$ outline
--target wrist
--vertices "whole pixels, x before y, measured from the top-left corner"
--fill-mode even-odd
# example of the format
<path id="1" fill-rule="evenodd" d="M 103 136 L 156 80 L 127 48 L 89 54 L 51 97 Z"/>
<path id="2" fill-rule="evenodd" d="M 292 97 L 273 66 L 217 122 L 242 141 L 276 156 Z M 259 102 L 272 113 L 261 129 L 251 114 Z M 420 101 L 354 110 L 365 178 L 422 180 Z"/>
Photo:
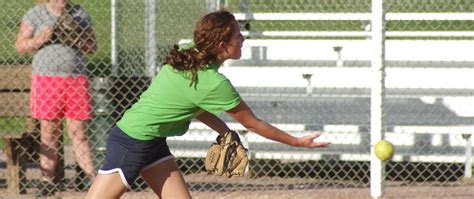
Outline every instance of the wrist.
<path id="1" fill-rule="evenodd" d="M 34 49 L 39 49 L 41 45 L 41 43 L 38 39 L 37 37 L 33 37 L 32 40 L 32 45 Z"/>
<path id="2" fill-rule="evenodd" d="M 292 141 L 290 143 L 291 146 L 296 147 L 300 147 L 300 143 L 299 138 L 295 137 L 293 137 Z"/>

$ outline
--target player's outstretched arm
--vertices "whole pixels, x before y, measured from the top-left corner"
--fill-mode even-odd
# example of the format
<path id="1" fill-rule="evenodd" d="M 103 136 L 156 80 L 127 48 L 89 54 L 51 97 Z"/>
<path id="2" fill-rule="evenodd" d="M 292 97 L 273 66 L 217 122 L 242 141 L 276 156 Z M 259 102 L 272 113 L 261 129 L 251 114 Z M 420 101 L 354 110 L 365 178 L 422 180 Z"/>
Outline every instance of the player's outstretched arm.
<path id="1" fill-rule="evenodd" d="M 227 112 L 231 116 L 245 127 L 251 131 L 256 133 L 266 138 L 279 142 L 287 144 L 291 146 L 300 147 L 314 148 L 319 147 L 326 147 L 331 143 L 327 142 L 317 142 L 313 141 L 320 136 L 320 133 L 316 133 L 309 135 L 301 137 L 295 137 L 283 131 L 264 121 L 257 118 L 247 104 L 242 100 L 240 104 Z"/>

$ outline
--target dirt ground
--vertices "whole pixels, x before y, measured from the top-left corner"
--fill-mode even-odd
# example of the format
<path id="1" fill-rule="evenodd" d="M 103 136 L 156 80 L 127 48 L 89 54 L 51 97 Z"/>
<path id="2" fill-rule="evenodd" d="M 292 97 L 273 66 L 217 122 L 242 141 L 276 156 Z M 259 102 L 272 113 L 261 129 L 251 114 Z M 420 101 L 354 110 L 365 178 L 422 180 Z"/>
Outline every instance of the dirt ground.
<path id="1" fill-rule="evenodd" d="M 324 199 L 362 199 L 371 198 L 369 186 L 346 186 L 341 183 L 334 183 L 331 185 L 323 185 L 315 179 L 295 179 L 264 177 L 258 178 L 250 178 L 246 177 L 227 179 L 229 178 L 208 175 L 204 173 L 185 175 L 187 183 L 189 184 L 192 196 L 196 199 L 297 199 L 309 199 L 313 198 Z M 431 184 L 408 184 L 388 182 L 384 190 L 383 198 L 393 199 L 474 199 L 474 182 L 457 182 L 448 185 L 444 184 L 439 186 Z M 123 195 L 122 199 L 140 199 L 157 198 L 150 189 L 146 189 L 140 192 L 130 191 Z M 65 191 L 56 193 L 54 197 L 48 198 L 67 199 L 77 199 L 85 197 L 85 192 L 77 192 L 72 189 L 68 189 Z M 0 199 L 20 199 L 35 198 L 33 195 L 34 190 L 28 190 L 28 194 L 20 195 L 9 195 L 5 186 L 0 186 Z M 5 181 L 5 168 L 3 165 L 0 169 L 0 180 Z M 0 149 L 0 164 L 5 164 L 5 156 Z M 29 174 L 37 177 L 39 173 L 33 173 Z"/>
<path id="2" fill-rule="evenodd" d="M 366 199 L 371 198 L 369 187 L 357 188 L 342 188 L 301 185 L 301 187 L 295 187 L 282 189 L 283 186 L 263 186 L 261 185 L 275 184 L 282 185 L 284 179 L 286 183 L 295 183 L 285 179 L 262 178 L 256 179 L 241 178 L 236 181 L 240 183 L 244 182 L 250 187 L 227 186 L 229 187 L 220 188 L 221 192 L 213 191 L 208 191 L 204 188 L 192 190 L 191 195 L 196 199 L 304 199 L 309 199 L 313 198 L 322 199 Z M 474 198 L 474 185 L 469 182 L 464 185 L 450 186 L 405 185 L 399 184 L 388 185 L 384 190 L 383 198 L 392 199 L 470 199 Z M 189 184 L 198 184 L 204 182 L 215 185 L 229 179 L 220 177 L 210 176 L 205 174 L 186 175 L 186 179 Z M 122 199 L 140 199 L 157 198 L 149 188 L 142 191 L 136 192 L 131 190 L 123 195 Z M 69 190 L 62 192 L 58 192 L 55 196 L 49 198 L 60 199 L 79 199 L 84 197 L 86 193 Z M 23 195 L 8 195 L 5 188 L 1 188 L 0 193 L 0 199 L 21 199 L 34 198 L 31 193 Z M 224 186 L 229 185 L 224 183 Z"/>
<path id="3" fill-rule="evenodd" d="M 213 192 L 191 192 L 194 199 L 226 199 L 230 198 L 241 199 L 306 199 L 314 198 L 323 199 L 364 199 L 371 198 L 368 188 L 360 188 L 358 189 L 324 189 L 302 190 L 282 190 L 260 191 L 249 191 Z M 462 187 L 390 187 L 385 189 L 384 198 L 391 199 L 470 199 L 474 198 L 474 186 L 464 186 Z M 158 198 L 148 189 L 141 192 L 128 192 L 121 198 L 126 199 L 139 199 Z M 84 197 L 86 193 L 70 192 L 61 192 L 50 198 L 65 199 L 78 199 Z M 4 191 L 0 191 L 1 197 L 3 199 L 12 199 L 35 198 L 30 195 L 11 195 L 1 194 Z"/>

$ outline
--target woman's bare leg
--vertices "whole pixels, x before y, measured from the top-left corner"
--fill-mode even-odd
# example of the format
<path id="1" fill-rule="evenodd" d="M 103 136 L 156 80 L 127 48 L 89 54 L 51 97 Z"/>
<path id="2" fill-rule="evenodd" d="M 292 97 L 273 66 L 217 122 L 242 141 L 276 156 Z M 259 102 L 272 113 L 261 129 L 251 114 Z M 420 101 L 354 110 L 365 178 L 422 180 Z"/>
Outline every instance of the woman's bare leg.
<path id="1" fill-rule="evenodd" d="M 71 119 L 67 119 L 67 129 L 73 145 L 76 159 L 79 165 L 85 172 L 88 177 L 93 180 L 96 174 L 96 170 L 94 165 L 90 146 L 88 137 L 86 133 L 86 121 L 82 120 Z"/>
<path id="2" fill-rule="evenodd" d="M 174 158 L 166 160 L 151 168 L 149 168 L 141 172 L 142 177 L 148 185 L 155 193 L 159 198 L 164 199 L 169 199 L 167 198 L 176 199 L 188 199 L 192 198 L 186 185 L 183 177 L 176 163 Z"/>
<path id="3" fill-rule="evenodd" d="M 61 134 L 61 129 L 62 127 L 60 119 L 47 120 L 41 119 L 40 122 L 40 165 L 43 176 L 43 180 L 47 180 L 52 182 L 54 178 L 56 173 L 56 169 L 58 162 L 58 149 L 59 147 L 58 140 Z"/>
<path id="4" fill-rule="evenodd" d="M 116 173 L 106 174 L 98 174 L 95 178 L 91 187 L 88 192 L 86 196 L 86 199 L 111 199 L 120 198 L 127 189 L 128 188 L 124 185 L 118 172 L 114 172 Z"/>

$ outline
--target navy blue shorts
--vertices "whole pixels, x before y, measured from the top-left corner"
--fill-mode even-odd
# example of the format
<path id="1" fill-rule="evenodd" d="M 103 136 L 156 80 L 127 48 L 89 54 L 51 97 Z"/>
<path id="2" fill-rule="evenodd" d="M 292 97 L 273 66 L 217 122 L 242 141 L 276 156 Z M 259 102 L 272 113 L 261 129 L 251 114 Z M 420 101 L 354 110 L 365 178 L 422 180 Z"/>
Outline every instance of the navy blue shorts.
<path id="1" fill-rule="evenodd" d="M 166 142 L 166 138 L 154 138 L 156 139 L 146 141 L 134 139 L 126 134 L 120 129 L 118 127 L 114 126 L 111 130 L 107 143 L 105 162 L 99 170 L 98 173 L 103 174 L 108 174 L 116 172 L 119 172 L 123 182 L 128 189 L 132 183 L 133 183 L 142 171 L 152 167 L 166 160 L 174 158 L 170 151 Z"/>

